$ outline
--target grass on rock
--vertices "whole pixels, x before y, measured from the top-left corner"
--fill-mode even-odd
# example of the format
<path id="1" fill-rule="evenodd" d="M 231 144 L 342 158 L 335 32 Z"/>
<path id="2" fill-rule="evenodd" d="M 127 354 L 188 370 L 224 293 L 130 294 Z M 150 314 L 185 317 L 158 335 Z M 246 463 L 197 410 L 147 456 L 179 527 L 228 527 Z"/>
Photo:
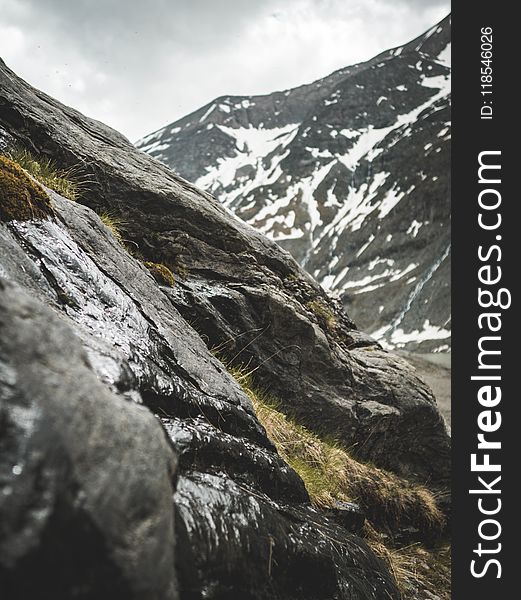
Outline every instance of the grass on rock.
<path id="1" fill-rule="evenodd" d="M 323 508 L 334 507 L 338 501 L 355 502 L 361 506 L 371 522 L 390 533 L 402 527 L 413 526 L 427 536 L 443 530 L 444 517 L 430 491 L 426 487 L 408 482 L 394 474 L 367 463 L 356 460 L 338 443 L 332 440 L 324 440 L 282 412 L 277 402 L 255 387 L 251 375 L 244 369 L 231 367 L 231 372 L 249 396 L 260 421 L 282 457 L 298 472 L 305 484 L 313 504 Z"/>
<path id="2" fill-rule="evenodd" d="M 169 287 L 173 287 L 175 283 L 175 279 L 173 274 L 171 270 L 164 264 L 147 261 L 145 261 L 144 264 L 158 283 Z"/>
<path id="3" fill-rule="evenodd" d="M 112 234 L 121 245 L 125 245 L 123 237 L 121 231 L 125 223 L 121 218 L 112 213 L 105 212 L 98 215 L 105 226 L 109 229 Z"/>
<path id="4" fill-rule="evenodd" d="M 450 598 L 450 548 L 446 545 L 430 551 L 419 543 L 399 548 L 394 547 L 393 534 L 402 528 L 415 527 L 422 536 L 437 538 L 445 527 L 445 519 L 437 504 L 432 492 L 423 486 L 409 482 L 372 464 L 358 461 L 336 441 L 323 439 L 283 413 L 277 401 L 255 386 L 251 372 L 245 368 L 231 366 L 224 361 L 225 365 L 250 398 L 258 418 L 283 459 L 298 473 L 304 482 L 312 503 L 318 508 L 334 508 L 339 501 L 355 502 L 360 505 L 366 515 L 365 536 L 373 551 L 387 563 L 396 580 L 405 600 L 413 600 L 424 594 L 433 594 L 443 600 Z"/>
<path id="5" fill-rule="evenodd" d="M 310 301 L 305 306 L 316 316 L 319 321 L 322 321 L 329 330 L 333 330 L 337 324 L 337 321 L 333 311 L 327 305 L 323 300 L 319 299 L 314 300 Z"/>
<path id="6" fill-rule="evenodd" d="M 422 544 L 416 543 L 398 548 L 389 547 L 382 535 L 372 528 L 370 524 L 365 525 L 365 536 L 371 548 L 387 565 L 393 575 L 402 594 L 403 600 L 435 599 L 446 600 L 451 600 L 451 548 L 447 542 L 432 549 L 425 548 Z"/>
<path id="7" fill-rule="evenodd" d="M 72 167 L 65 169 L 59 168 L 53 160 L 47 157 L 37 156 L 25 149 L 21 148 L 14 148 L 9 150 L 9 157 L 38 181 L 59 194 L 64 197 L 74 201 L 78 200 L 86 186 L 87 180 L 81 176 L 78 168 Z"/>
<path id="8" fill-rule="evenodd" d="M 127 252 L 137 260 L 140 260 L 159 284 L 164 286 L 173 287 L 175 283 L 175 278 L 170 268 L 164 264 L 144 260 L 142 255 L 130 246 L 128 240 L 124 239 L 122 232 L 126 225 L 125 221 L 113 213 L 106 212 L 99 215 L 100 219 L 109 230 L 118 242 L 124 247 Z"/>
<path id="9" fill-rule="evenodd" d="M 158 283 L 165 286 L 173 287 L 175 283 L 175 278 L 170 268 L 164 264 L 145 260 L 139 251 L 137 251 L 130 246 L 128 240 L 124 239 L 122 232 L 127 223 L 122 219 L 113 213 L 106 212 L 99 214 L 99 216 L 104 225 L 109 229 L 114 237 L 123 247 L 127 252 L 137 260 L 141 261 Z"/>

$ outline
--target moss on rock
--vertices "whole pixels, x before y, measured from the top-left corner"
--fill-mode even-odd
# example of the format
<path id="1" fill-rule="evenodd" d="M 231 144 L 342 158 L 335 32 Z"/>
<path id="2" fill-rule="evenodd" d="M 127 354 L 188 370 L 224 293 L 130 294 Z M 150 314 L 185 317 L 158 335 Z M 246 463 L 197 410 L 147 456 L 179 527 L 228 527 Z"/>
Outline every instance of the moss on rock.
<path id="1" fill-rule="evenodd" d="M 172 272 L 168 267 L 163 264 L 146 261 L 145 260 L 144 264 L 158 283 L 171 287 L 175 284 L 175 280 L 174 276 Z"/>
<path id="2" fill-rule="evenodd" d="M 24 221 L 35 219 L 44 219 L 54 214 L 49 198 L 44 189 L 28 176 L 21 167 L 7 157 L 0 155 L 0 222 L 7 222 L 15 220 Z"/>
<path id="3" fill-rule="evenodd" d="M 333 311 L 322 299 L 316 299 L 308 302 L 306 306 L 316 317 L 319 321 L 323 323 L 329 330 L 333 330 L 337 324 L 337 320 Z"/>

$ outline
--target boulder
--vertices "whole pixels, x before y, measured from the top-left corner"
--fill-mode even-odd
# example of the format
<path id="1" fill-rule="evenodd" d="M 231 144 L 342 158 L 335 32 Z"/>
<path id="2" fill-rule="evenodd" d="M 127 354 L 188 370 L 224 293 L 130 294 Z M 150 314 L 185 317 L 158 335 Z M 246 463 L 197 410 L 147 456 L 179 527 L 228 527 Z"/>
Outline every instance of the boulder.
<path id="1" fill-rule="evenodd" d="M 312 507 L 300 477 L 280 458 L 257 419 L 248 396 L 174 307 L 166 291 L 140 262 L 131 256 L 92 210 L 47 190 L 53 213 L 43 218 L 0 223 L 1 324 L 0 363 L 1 448 L 2 490 L 0 494 L 0 584 L 15 598 L 176 598 L 176 585 L 181 598 L 280 600 L 378 600 L 382 597 L 399 600 L 399 591 L 385 564 L 374 555 L 365 541 Z"/>

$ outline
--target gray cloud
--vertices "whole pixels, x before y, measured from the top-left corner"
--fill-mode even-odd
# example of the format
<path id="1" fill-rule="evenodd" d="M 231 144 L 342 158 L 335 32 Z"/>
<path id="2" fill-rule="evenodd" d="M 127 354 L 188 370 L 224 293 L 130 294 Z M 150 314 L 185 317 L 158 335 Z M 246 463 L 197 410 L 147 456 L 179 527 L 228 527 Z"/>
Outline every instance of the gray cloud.
<path id="1" fill-rule="evenodd" d="M 444 0 L 217 0 L 74 0 L 0 0 L 0 53 L 9 66 L 34 85 L 91 116 L 106 122 L 134 139 L 191 111 L 219 95 L 264 93 L 297 85 L 323 76 L 335 69 L 369 57 L 386 48 L 408 41 L 443 17 L 449 10 L 449 3 Z"/>

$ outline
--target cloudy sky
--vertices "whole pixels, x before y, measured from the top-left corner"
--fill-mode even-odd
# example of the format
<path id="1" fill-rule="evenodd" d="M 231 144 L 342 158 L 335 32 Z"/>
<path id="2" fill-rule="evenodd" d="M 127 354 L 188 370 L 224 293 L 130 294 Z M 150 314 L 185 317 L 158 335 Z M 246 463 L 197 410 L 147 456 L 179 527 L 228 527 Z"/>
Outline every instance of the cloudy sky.
<path id="1" fill-rule="evenodd" d="M 10 67 L 30 83 L 69 105 L 118 129 L 133 141 L 224 94 L 259 94 L 287 88 L 317 79 L 336 69 L 368 58 L 385 49 L 409 41 L 445 16 L 451 10 L 447 0 L 0 0 L 0 55 Z"/>

